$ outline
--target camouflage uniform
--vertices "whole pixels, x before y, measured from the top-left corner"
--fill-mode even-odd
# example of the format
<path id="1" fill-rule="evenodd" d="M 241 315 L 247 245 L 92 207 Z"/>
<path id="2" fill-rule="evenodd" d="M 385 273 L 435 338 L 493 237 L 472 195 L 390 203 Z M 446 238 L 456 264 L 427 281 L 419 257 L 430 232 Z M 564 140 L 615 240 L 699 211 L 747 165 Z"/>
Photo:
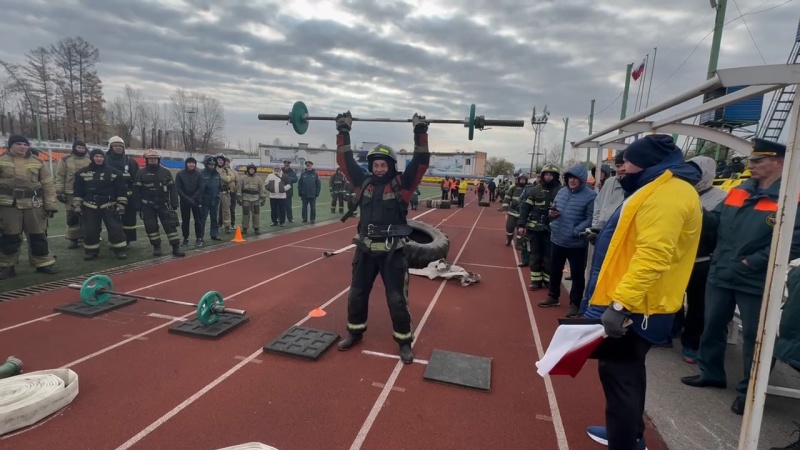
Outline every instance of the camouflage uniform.
<path id="1" fill-rule="evenodd" d="M 51 274 L 56 272 L 54 267 L 55 259 L 50 252 L 46 234 L 48 217 L 52 217 L 58 209 L 51 173 L 46 165 L 28 149 L 29 143 L 25 136 L 13 135 L 8 139 L 8 149 L 0 158 L 0 226 L 2 230 L 0 237 L 0 279 L 6 279 L 15 276 L 15 267 L 19 260 L 23 231 L 27 235 L 30 252 L 29 261 L 37 272 Z M 26 153 L 21 156 L 15 156 L 13 147 L 24 146 Z"/>
<path id="2" fill-rule="evenodd" d="M 224 226 L 226 232 L 230 232 L 232 224 L 231 217 L 231 192 L 236 191 L 236 175 L 233 169 L 224 166 L 227 159 L 223 153 L 216 156 L 218 166 L 217 170 L 221 179 L 220 197 L 219 216 L 218 223 Z"/>
<path id="3" fill-rule="evenodd" d="M 67 227 L 65 236 L 70 242 L 68 249 L 74 249 L 79 247 L 79 241 L 83 239 L 81 216 L 72 208 L 74 192 L 73 191 L 74 182 L 76 173 L 89 165 L 90 160 L 87 154 L 86 146 L 83 141 L 77 140 L 72 144 L 72 153 L 62 158 L 58 164 L 55 179 L 55 187 L 56 197 L 58 201 L 66 205 L 66 223 Z M 80 146 L 84 148 L 82 153 L 76 149 Z"/>

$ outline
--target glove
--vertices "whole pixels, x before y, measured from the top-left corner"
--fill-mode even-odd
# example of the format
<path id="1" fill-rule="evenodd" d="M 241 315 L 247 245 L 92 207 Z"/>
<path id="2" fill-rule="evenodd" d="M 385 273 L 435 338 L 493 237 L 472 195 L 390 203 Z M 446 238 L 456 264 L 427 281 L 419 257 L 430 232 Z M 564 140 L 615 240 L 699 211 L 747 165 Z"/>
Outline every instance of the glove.
<path id="1" fill-rule="evenodd" d="M 349 110 L 347 112 L 337 115 L 336 120 L 336 127 L 338 132 L 345 133 L 349 133 L 352 128 L 352 116 Z"/>
<path id="2" fill-rule="evenodd" d="M 629 320 L 630 312 L 626 310 L 618 311 L 609 306 L 600 317 L 601 322 L 607 335 L 612 338 L 619 338 L 625 335 L 627 331 L 626 325 Z"/>
<path id="3" fill-rule="evenodd" d="M 57 194 L 56 197 L 57 201 L 63 204 L 66 204 L 67 200 L 65 194 L 61 193 L 59 194 Z"/>
<path id="4" fill-rule="evenodd" d="M 413 129 L 415 134 L 427 133 L 429 123 L 425 120 L 425 116 L 419 116 L 416 112 L 412 118 L 412 123 Z"/>
<path id="5" fill-rule="evenodd" d="M 240 207 L 241 206 L 243 205 L 243 201 L 241 199 L 237 199 L 237 203 Z"/>
<path id="6" fill-rule="evenodd" d="M 266 200 L 262 199 L 261 201 L 260 199 L 260 203 L 259 201 L 261 207 L 265 206 Z"/>

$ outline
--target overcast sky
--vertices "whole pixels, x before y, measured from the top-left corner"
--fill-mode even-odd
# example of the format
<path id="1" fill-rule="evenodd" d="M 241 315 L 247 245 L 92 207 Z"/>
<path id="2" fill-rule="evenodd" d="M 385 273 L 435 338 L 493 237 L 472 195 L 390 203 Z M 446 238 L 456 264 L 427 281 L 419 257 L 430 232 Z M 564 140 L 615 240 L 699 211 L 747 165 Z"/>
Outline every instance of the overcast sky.
<path id="1" fill-rule="evenodd" d="M 27 49 L 56 42 L 60 38 L 79 35 L 99 48 L 102 62 L 98 66 L 108 100 L 118 96 L 126 83 L 143 90 L 148 99 L 167 101 L 174 88 L 181 87 L 217 97 L 225 106 L 227 123 L 226 138 L 234 148 L 241 141 L 271 143 L 276 137 L 287 143 L 335 146 L 334 122 L 315 122 L 302 137 L 282 122 L 257 121 L 257 113 L 287 114 L 295 101 L 304 100 L 313 115 L 329 116 L 350 109 L 354 116 L 408 118 L 416 111 L 431 118 L 465 118 L 472 102 L 485 117 L 525 119 L 525 128 L 476 131 L 475 141 L 468 141 L 466 128 L 433 124 L 429 132 L 432 151 L 485 151 L 520 164 L 529 163 L 534 134 L 529 122 L 534 105 L 539 113 L 546 104 L 551 113 L 542 138 L 543 148 L 561 144 L 564 117 L 570 117 L 568 141 L 587 136 L 590 99 L 596 99 L 595 130 L 619 120 L 627 63 L 638 64 L 658 46 L 650 106 L 700 83 L 706 78 L 715 15 L 707 0 L 451 0 L 391 2 L 379 0 L 309 1 L 228 0 L 216 2 L 196 0 L 3 0 L 4 32 L 0 44 L 0 58 L 20 63 Z M 729 0 L 719 68 L 785 63 L 794 42 L 800 13 L 799 0 Z M 383 141 L 399 149 L 413 146 L 410 124 L 355 123 L 352 135 L 355 141 Z M 628 115 L 633 114 L 639 83 L 632 83 Z"/>

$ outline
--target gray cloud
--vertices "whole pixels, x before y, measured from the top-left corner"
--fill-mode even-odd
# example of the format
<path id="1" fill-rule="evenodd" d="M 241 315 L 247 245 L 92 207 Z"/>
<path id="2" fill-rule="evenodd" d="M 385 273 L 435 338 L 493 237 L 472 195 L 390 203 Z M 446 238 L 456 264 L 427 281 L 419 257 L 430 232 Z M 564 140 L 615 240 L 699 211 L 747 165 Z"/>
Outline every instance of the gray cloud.
<path id="1" fill-rule="evenodd" d="M 234 145 L 241 140 L 323 143 L 332 146 L 335 133 L 332 123 L 313 123 L 305 136 L 298 136 L 281 123 L 256 121 L 258 113 L 287 113 L 296 99 L 305 101 L 314 115 L 332 115 L 349 108 L 355 115 L 405 118 L 417 111 L 430 117 L 464 118 L 471 102 L 487 117 L 530 119 L 531 108 L 547 105 L 552 114 L 542 142 L 547 147 L 561 142 L 564 117 L 570 117 L 569 140 L 587 135 L 590 99 L 596 99 L 595 131 L 619 119 L 626 64 L 639 62 L 658 45 L 655 77 L 649 102 L 651 106 L 705 80 L 711 37 L 702 38 L 713 28 L 713 14 L 706 3 L 689 0 L 674 0 L 659 6 L 637 0 L 525 2 L 521 0 L 442 0 L 433 5 L 415 0 L 388 3 L 365 0 L 330 1 L 331 9 L 316 1 L 301 14 L 303 2 L 245 1 L 131 2 L 119 0 L 81 0 L 68 3 L 5 0 L 4 12 L 9 19 L 0 48 L 0 58 L 20 62 L 28 49 L 79 34 L 101 50 L 99 70 L 109 99 L 119 94 L 126 83 L 142 88 L 148 99 L 166 101 L 176 87 L 201 91 L 221 99 L 228 113 L 227 139 Z M 430 139 L 435 150 L 481 150 L 525 164 L 534 136 L 529 124 L 523 129 L 496 129 L 477 134 L 476 140 L 468 141 L 463 127 L 432 126 Z M 768 64 L 784 63 L 793 42 L 797 24 L 793 2 L 772 10 L 744 17 Z M 741 19 L 725 26 L 720 68 L 763 63 Z M 399 148 L 411 146 L 410 126 L 358 123 L 354 129 L 355 140 L 382 140 Z M 786 0 L 736 0 L 742 13 L 765 10 Z M 638 83 L 633 83 L 627 111 L 631 115 L 637 102 Z M 732 3 L 727 12 L 728 22 L 740 15 Z M 352 18 L 349 23 L 339 23 L 339 16 Z"/>

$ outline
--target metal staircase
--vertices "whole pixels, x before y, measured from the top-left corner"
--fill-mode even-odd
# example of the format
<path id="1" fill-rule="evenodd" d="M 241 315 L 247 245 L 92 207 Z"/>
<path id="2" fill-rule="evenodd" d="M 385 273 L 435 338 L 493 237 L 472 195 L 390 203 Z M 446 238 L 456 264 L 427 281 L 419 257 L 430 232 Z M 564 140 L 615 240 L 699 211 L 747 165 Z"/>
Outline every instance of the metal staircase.
<path id="1" fill-rule="evenodd" d="M 769 105 L 765 118 L 766 122 L 757 130 L 757 137 L 775 142 L 778 140 L 789 117 L 790 110 L 796 93 L 796 85 L 788 85 L 782 89 L 774 92 L 773 97 Z M 800 26 L 799 24 L 796 39 L 789 57 L 786 64 L 796 64 L 800 58 Z"/>

